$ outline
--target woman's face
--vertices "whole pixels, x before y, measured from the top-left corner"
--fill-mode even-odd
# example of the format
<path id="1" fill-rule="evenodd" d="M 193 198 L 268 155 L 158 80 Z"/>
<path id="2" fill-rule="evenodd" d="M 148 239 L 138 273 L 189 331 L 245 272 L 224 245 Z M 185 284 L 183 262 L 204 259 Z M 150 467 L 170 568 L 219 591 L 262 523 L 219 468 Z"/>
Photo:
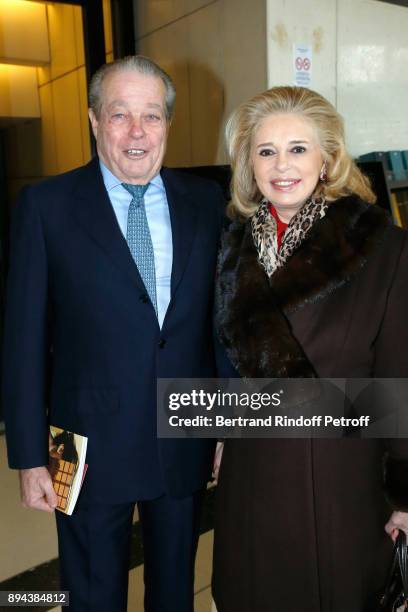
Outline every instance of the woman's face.
<path id="1" fill-rule="evenodd" d="M 323 159 L 315 128 L 308 120 L 297 114 L 275 114 L 267 117 L 260 123 L 253 136 L 251 146 L 251 160 L 257 185 L 263 196 L 274 205 L 280 218 L 287 222 L 295 215 L 315 189 L 323 166 Z"/>

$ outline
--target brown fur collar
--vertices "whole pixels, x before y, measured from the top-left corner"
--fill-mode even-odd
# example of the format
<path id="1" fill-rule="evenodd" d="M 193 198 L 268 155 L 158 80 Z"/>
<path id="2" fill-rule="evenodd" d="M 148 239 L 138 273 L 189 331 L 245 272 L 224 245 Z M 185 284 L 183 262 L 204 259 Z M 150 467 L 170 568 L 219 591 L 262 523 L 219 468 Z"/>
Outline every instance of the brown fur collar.
<path id="1" fill-rule="evenodd" d="M 316 374 L 291 330 L 285 314 L 322 299 L 350 280 L 365 264 L 370 253 L 382 239 L 389 222 L 388 218 L 381 208 L 367 204 L 354 197 L 347 197 L 331 204 L 324 218 L 316 222 L 305 241 L 280 270 L 276 270 L 270 281 L 259 263 L 251 232 L 251 224 L 234 221 L 225 233 L 218 265 L 218 277 L 216 297 L 216 324 L 220 338 L 234 366 L 243 377 L 312 377 Z"/>

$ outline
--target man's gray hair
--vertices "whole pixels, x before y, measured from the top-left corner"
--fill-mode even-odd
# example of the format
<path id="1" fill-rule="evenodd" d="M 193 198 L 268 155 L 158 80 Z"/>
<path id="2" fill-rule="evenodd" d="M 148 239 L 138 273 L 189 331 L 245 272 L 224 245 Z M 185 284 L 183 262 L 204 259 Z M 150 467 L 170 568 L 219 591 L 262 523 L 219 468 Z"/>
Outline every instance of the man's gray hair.
<path id="1" fill-rule="evenodd" d="M 166 92 L 165 97 L 165 108 L 167 121 L 170 121 L 173 115 L 175 102 L 176 92 L 174 84 L 170 76 L 153 61 L 149 58 L 141 55 L 128 56 L 103 65 L 94 74 L 91 80 L 89 88 L 89 104 L 94 113 L 97 118 L 99 117 L 102 105 L 102 85 L 105 78 L 111 73 L 125 71 L 135 71 L 141 74 L 153 76 L 160 78 L 164 84 Z"/>

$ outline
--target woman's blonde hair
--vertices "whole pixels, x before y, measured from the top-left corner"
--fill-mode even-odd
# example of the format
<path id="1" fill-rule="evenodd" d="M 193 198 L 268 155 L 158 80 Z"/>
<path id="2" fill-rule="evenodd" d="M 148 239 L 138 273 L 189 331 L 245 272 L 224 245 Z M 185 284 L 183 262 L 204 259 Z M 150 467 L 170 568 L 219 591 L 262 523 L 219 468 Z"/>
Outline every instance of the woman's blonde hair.
<path id="1" fill-rule="evenodd" d="M 226 128 L 226 139 L 232 170 L 231 193 L 232 197 L 229 207 L 230 214 L 250 217 L 256 210 L 262 197 L 255 181 L 251 160 L 251 145 L 253 136 L 261 121 L 270 115 L 294 113 L 310 121 L 316 130 L 323 158 L 325 162 L 327 177 L 324 182 L 319 181 L 314 192 L 315 196 L 324 196 L 328 203 L 346 195 L 355 194 L 367 202 L 374 203 L 376 198 L 371 188 L 368 178 L 363 175 L 345 148 L 343 120 L 332 104 L 315 91 L 300 87 L 283 86 L 272 88 L 255 96 L 238 107 L 229 118 Z"/>

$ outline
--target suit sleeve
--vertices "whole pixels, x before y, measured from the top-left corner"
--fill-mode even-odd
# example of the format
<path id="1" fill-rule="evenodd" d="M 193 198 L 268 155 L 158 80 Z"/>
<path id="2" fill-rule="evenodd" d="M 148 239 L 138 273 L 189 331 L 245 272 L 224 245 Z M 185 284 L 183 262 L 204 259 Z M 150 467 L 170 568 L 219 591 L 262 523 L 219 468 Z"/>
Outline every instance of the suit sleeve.
<path id="1" fill-rule="evenodd" d="M 375 370 L 373 375 L 378 378 L 395 378 L 404 379 L 399 386 L 399 403 L 403 403 L 403 410 L 408 410 L 408 327 L 407 323 L 408 309 L 408 234 L 404 231 L 400 254 L 388 296 L 387 305 L 380 331 L 375 344 Z M 402 438 L 388 440 L 388 451 L 385 456 L 384 463 L 384 484 L 386 496 L 394 510 L 408 511 L 408 438 Z"/>
<path id="2" fill-rule="evenodd" d="M 48 277 L 46 251 L 43 229 L 39 211 L 31 194 L 31 189 L 27 188 L 22 193 L 13 212 L 10 245 L 10 263 L 7 286 L 3 354 L 3 400 L 9 463 L 11 468 L 31 468 L 48 464 L 48 434 L 45 395 L 47 342 L 47 309 Z"/>

